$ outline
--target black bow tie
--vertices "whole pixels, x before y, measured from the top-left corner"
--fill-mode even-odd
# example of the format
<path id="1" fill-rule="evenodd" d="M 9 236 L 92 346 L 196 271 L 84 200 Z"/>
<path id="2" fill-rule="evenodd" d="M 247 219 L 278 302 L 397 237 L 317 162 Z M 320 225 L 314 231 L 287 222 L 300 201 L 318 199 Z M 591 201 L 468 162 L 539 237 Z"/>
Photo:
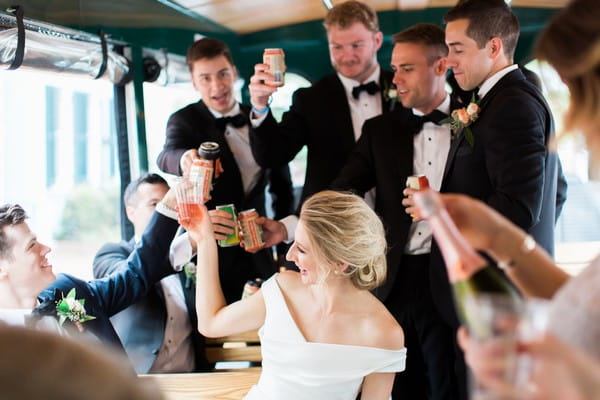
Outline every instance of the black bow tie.
<path id="1" fill-rule="evenodd" d="M 352 95 L 354 99 L 358 99 L 359 95 L 360 95 L 361 91 L 366 91 L 368 94 L 372 95 L 376 93 L 380 90 L 379 85 L 374 81 L 370 81 L 370 82 L 356 86 L 352 89 Z"/>
<path id="2" fill-rule="evenodd" d="M 427 122 L 432 122 L 440 126 L 442 121 L 448 117 L 448 115 L 441 111 L 436 109 L 430 113 L 422 116 L 413 115 L 414 127 L 414 133 L 417 134 L 421 131 L 424 123 Z"/>
<path id="3" fill-rule="evenodd" d="M 241 113 L 234 116 L 229 116 L 220 118 L 216 118 L 216 125 L 218 129 L 223 133 L 227 124 L 230 124 L 237 128 L 244 126 L 248 123 L 247 117 Z"/>

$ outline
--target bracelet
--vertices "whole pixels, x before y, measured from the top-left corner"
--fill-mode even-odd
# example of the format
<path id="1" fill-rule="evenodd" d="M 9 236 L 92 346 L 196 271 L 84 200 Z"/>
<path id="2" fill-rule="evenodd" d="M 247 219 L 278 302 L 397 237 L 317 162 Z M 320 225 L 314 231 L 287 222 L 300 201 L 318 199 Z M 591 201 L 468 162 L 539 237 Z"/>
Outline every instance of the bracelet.
<path id="1" fill-rule="evenodd" d="M 535 240 L 531 235 L 527 234 L 524 238 L 519 248 L 519 252 L 523 255 L 527 254 L 533 251 L 537 244 Z M 516 264 L 513 259 L 502 261 L 498 261 L 497 264 L 500 269 L 504 270 L 508 270 L 513 268 Z"/>
<path id="2" fill-rule="evenodd" d="M 260 110 L 252 106 L 252 110 L 255 114 L 259 115 L 263 115 L 267 113 L 269 109 L 269 105 L 267 105 L 267 106 Z"/>

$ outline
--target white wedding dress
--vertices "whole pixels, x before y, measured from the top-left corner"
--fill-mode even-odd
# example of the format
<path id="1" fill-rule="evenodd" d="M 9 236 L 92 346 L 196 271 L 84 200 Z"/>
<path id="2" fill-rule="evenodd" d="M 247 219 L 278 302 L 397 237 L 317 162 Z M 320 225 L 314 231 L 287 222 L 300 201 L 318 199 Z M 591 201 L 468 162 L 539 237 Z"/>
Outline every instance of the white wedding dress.
<path id="1" fill-rule="evenodd" d="M 261 290 L 266 306 L 265 324 L 259 330 L 262 353 L 262 373 L 257 385 L 253 386 L 244 400 L 354 400 L 359 392 L 364 377 L 374 372 L 397 372 L 405 370 L 406 349 L 390 350 L 360 346 L 307 342 L 293 320 L 281 291 L 277 283 L 276 274 L 263 284 Z"/>
<path id="2" fill-rule="evenodd" d="M 598 257 L 578 275 L 570 279 L 558 292 L 551 301 L 548 330 L 565 342 L 600 360 L 600 257 Z"/>

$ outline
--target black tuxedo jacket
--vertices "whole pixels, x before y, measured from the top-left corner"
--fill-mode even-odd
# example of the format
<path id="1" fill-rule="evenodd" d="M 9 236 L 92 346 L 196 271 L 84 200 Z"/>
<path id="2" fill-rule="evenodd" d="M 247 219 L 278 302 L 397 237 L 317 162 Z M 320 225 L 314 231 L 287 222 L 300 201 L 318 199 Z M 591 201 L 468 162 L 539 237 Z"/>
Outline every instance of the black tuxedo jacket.
<path id="1" fill-rule="evenodd" d="M 265 187 L 267 183 L 268 173 L 263 169 L 259 183 L 245 196 L 240 170 L 223 134 L 216 126 L 215 119 L 203 102 L 199 101 L 183 108 L 171 115 L 167 125 L 166 141 L 157 161 L 159 167 L 162 171 L 177 175 L 181 174 L 179 163 L 181 156 L 186 150 L 199 147 L 203 141 L 216 141 L 221 147 L 220 157 L 224 171 L 215 182 L 211 194 L 212 198 L 206 205 L 210 209 L 218 205 L 233 203 L 238 211 L 255 208 L 261 215 L 265 215 Z M 226 299 L 230 303 L 240 299 L 243 287 L 247 280 L 259 277 L 265 279 L 269 277 L 277 270 L 269 249 L 265 249 L 253 254 L 247 253 L 238 246 L 224 248 L 219 247 L 219 261 L 220 277 Z M 288 210 L 292 207 L 291 182 L 287 165 L 280 166 L 270 171 L 272 186 L 280 189 L 283 194 L 276 196 L 279 201 L 287 199 L 288 205 L 284 207 L 276 206 Z M 248 115 L 250 111 L 248 106 L 240 105 L 242 113 Z"/>
<path id="2" fill-rule="evenodd" d="M 161 284 L 157 283 L 136 303 L 111 317 L 111 322 L 138 374 L 148 373 L 154 362 L 164 338 L 165 324 L 167 317 L 167 311 Z M 93 264 L 94 278 L 103 278 L 119 272 L 127 266 L 127 259 L 135 247 L 134 239 L 127 241 L 122 241 L 118 243 L 107 243 L 96 254 Z M 178 276 L 181 283 L 188 315 L 192 329 L 191 336 L 195 359 L 195 371 L 208 371 L 209 367 L 204 352 L 204 337 L 197 331 L 197 318 L 195 304 L 195 285 L 186 285 L 185 272 L 178 272 Z"/>
<path id="3" fill-rule="evenodd" d="M 483 201 L 533 236 L 539 244 L 552 254 L 554 249 L 554 225 L 559 212 L 566 198 L 566 184 L 557 154 L 549 149 L 554 136 L 554 126 L 551 112 L 540 91 L 528 81 L 520 70 L 514 70 L 503 77 L 481 100 L 479 117 L 470 127 L 474 136 L 474 146 L 469 145 L 464 137 L 464 132 L 460 132 L 451 145 L 442 184 L 441 191 L 467 194 Z M 431 256 L 431 281 L 434 298 L 443 315 L 453 315 L 453 322 L 457 323 L 450 299 L 448 279 L 439 249 L 434 240 Z"/>
<path id="4" fill-rule="evenodd" d="M 308 151 L 306 173 L 300 204 L 309 196 L 328 187 L 341 170 L 352 152 L 356 142 L 354 135 L 350 110 L 344 87 L 337 74 L 331 74 L 319 80 L 311 87 L 298 89 L 294 94 L 291 108 L 283 116 L 282 121 L 278 124 L 270 113 L 262 123 L 251 133 L 251 143 L 254 156 L 258 163 L 264 167 L 282 165 L 292 160 L 305 144 Z M 390 87 L 393 73 L 382 70 L 380 76 L 380 87 Z M 390 108 L 390 104 L 382 94 L 382 110 L 385 114 Z"/>
<path id="5" fill-rule="evenodd" d="M 121 269 L 116 273 L 104 279 L 96 279 L 86 282 L 72 276 L 64 274 L 59 274 L 56 280 L 39 294 L 38 299 L 41 305 L 34 310 L 33 315 L 56 315 L 56 294 L 66 295 L 72 288 L 76 288 L 76 299 L 84 299 L 86 313 L 97 318 L 83 323 L 83 328 L 104 342 L 122 348 L 121 343 L 109 319 L 114 315 L 144 297 L 153 286 L 161 279 L 174 272 L 168 260 L 170 240 L 164 240 L 174 236 L 178 227 L 178 222 L 155 212 L 141 240 L 140 244 L 130 255 Z"/>

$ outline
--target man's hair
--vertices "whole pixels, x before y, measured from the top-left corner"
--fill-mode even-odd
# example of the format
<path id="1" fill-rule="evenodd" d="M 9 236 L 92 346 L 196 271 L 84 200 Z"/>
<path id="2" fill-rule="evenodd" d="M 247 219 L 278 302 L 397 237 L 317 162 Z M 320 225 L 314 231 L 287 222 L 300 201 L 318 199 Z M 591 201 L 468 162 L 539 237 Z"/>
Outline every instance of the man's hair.
<path id="1" fill-rule="evenodd" d="M 12 244 L 5 234 L 4 228 L 7 226 L 13 226 L 24 222 L 27 216 L 23 208 L 17 204 L 7 204 L 0 206 L 0 259 L 7 259 L 12 248 Z"/>
<path id="2" fill-rule="evenodd" d="M 212 59 L 223 55 L 233 67 L 234 64 L 230 49 L 225 43 L 220 40 L 213 38 L 204 38 L 194 42 L 187 50 L 186 62 L 190 71 L 192 71 L 192 66 L 195 61 L 206 58 L 207 59 Z"/>
<path id="3" fill-rule="evenodd" d="M 460 0 L 457 5 L 446 13 L 443 20 L 445 24 L 461 19 L 467 19 L 469 23 L 466 34 L 475 41 L 480 49 L 484 47 L 492 38 L 499 37 L 502 41 L 505 55 L 509 61 L 513 60 L 520 29 L 518 20 L 504 0 Z"/>
<path id="4" fill-rule="evenodd" d="M 138 190 L 139 186 L 145 183 L 154 185 L 157 184 L 165 185 L 167 188 L 169 187 L 167 182 L 164 178 L 157 174 L 153 173 L 146 173 L 141 176 L 128 184 L 124 193 L 124 202 L 125 206 L 131 205 L 132 198 Z"/>
<path id="5" fill-rule="evenodd" d="M 448 48 L 445 42 L 445 35 L 444 30 L 435 24 L 427 23 L 419 23 L 393 35 L 392 38 L 393 44 L 404 43 L 418 44 L 427 47 L 429 51 L 428 58 L 429 64 L 442 57 L 446 57 L 448 54 Z"/>
<path id="6" fill-rule="evenodd" d="M 374 10 L 369 7 L 368 5 L 358 1 L 351 0 L 336 5 L 330 10 L 328 12 L 323 23 L 326 29 L 336 26 L 345 29 L 357 22 L 362 23 L 366 29 L 375 33 L 380 32 L 377 15 Z"/>

